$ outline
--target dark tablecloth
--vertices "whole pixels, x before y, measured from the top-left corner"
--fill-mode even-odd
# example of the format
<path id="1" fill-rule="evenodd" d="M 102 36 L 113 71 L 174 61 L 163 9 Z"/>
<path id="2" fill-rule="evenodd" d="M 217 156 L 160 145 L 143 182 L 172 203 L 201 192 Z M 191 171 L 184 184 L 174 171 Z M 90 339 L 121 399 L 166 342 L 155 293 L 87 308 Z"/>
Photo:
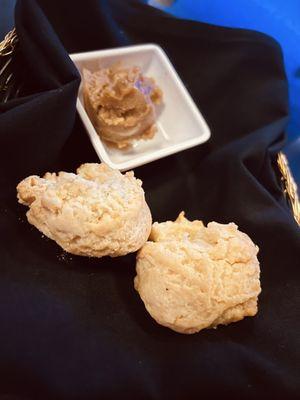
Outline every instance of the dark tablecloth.
<path id="1" fill-rule="evenodd" d="M 19 99 L 0 105 L 0 179 L 1 185 L 0 240 L 0 399 L 105 399 L 118 398 L 141 399 L 195 399 L 222 396 L 241 399 L 268 398 L 279 399 L 296 398 L 300 390 L 299 376 L 300 246 L 299 230 L 283 197 L 276 173 L 276 155 L 284 143 L 284 131 L 288 117 L 287 86 L 280 47 L 273 39 L 255 32 L 222 28 L 174 18 L 138 2 L 89 0 L 83 1 L 19 0 L 16 9 L 16 21 L 26 93 Z M 60 170 L 72 171 L 83 162 L 94 162 L 98 160 L 75 110 L 79 76 L 66 53 L 148 42 L 157 43 L 164 48 L 209 124 L 212 134 L 211 140 L 206 144 L 136 169 L 134 174 L 142 179 L 154 220 L 174 219 L 181 210 L 185 210 L 188 217 L 225 223 L 234 221 L 260 246 L 262 294 L 259 299 L 259 314 L 238 323 L 188 336 L 178 334 L 156 324 L 147 313 L 133 286 L 135 271 L 135 255 L 114 259 L 93 259 L 65 255 L 55 243 L 45 238 L 26 222 L 25 208 L 17 204 L 15 190 L 18 181 L 28 175 Z"/>

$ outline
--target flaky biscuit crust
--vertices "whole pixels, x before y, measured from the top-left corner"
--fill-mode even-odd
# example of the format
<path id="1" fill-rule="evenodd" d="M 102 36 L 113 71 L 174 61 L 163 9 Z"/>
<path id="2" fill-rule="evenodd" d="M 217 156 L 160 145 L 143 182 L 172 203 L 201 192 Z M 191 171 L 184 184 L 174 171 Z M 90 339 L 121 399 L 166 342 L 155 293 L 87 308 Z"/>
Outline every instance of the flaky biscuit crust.
<path id="1" fill-rule="evenodd" d="M 103 164 L 84 164 L 79 167 L 76 174 L 64 172 L 54 173 L 46 173 L 42 178 L 38 176 L 30 176 L 19 183 L 17 190 L 19 202 L 29 207 L 27 214 L 28 221 L 44 234 L 58 243 L 63 249 L 72 254 L 96 257 L 109 256 L 114 257 L 127 254 L 136 251 L 144 244 L 148 237 L 151 229 L 151 214 L 145 199 L 141 181 L 135 178 L 133 172 L 128 172 L 124 175 L 102 163 Z"/>
<path id="2" fill-rule="evenodd" d="M 179 332 L 188 334 L 197 332 L 205 328 L 215 327 L 220 324 L 228 324 L 242 319 L 246 316 L 254 316 L 257 312 L 257 302 L 260 291 L 260 269 L 257 257 L 258 248 L 247 235 L 239 231 L 237 226 L 232 223 L 225 225 L 212 222 L 205 227 L 201 221 L 188 221 L 182 212 L 175 222 L 154 223 L 149 240 L 138 253 L 136 269 L 137 273 L 134 281 L 135 287 L 142 299 L 148 312 L 158 323 Z"/>

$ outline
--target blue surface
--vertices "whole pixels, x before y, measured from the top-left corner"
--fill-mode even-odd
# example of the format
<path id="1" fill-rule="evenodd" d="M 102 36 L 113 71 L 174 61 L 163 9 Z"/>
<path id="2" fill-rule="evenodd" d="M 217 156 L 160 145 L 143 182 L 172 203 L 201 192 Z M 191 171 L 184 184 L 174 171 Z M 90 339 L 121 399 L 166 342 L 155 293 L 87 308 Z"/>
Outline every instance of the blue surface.
<path id="1" fill-rule="evenodd" d="M 149 3 L 165 10 L 177 17 L 195 20 L 223 26 L 244 28 L 257 30 L 268 34 L 274 38 L 281 44 L 284 56 L 286 71 L 289 83 L 290 99 L 290 109 L 291 119 L 288 127 L 289 141 L 295 140 L 300 134 L 300 0 L 176 0 L 171 7 L 159 7 L 158 3 L 153 0 Z"/>

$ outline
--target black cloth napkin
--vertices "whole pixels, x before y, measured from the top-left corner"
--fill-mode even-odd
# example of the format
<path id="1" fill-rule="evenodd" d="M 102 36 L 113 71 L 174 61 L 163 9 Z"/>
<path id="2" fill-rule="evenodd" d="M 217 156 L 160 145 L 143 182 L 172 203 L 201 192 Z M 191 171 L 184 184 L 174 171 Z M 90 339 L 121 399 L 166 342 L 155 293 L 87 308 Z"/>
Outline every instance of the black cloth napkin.
<path id="1" fill-rule="evenodd" d="M 21 98 L 0 105 L 1 192 L 0 235 L 0 399 L 191 399 L 225 397 L 243 399 L 266 398 L 281 399 L 296 398 L 300 390 L 299 378 L 300 244 L 299 230 L 283 197 L 276 172 L 276 155 L 284 143 L 284 131 L 288 117 L 287 86 L 280 47 L 273 39 L 255 32 L 223 28 L 177 19 L 138 2 L 89 0 L 82 2 L 42 0 L 19 0 L 16 7 L 15 21 L 20 43 L 23 77 L 26 89 Z M 75 110 L 79 77 L 67 53 L 147 42 L 160 44 L 169 56 L 211 128 L 212 136 L 208 143 L 136 169 L 134 174 L 142 179 L 154 220 L 174 219 L 181 210 L 185 210 L 188 217 L 224 223 L 234 221 L 260 246 L 262 293 L 259 298 L 259 312 L 256 317 L 213 330 L 206 330 L 194 335 L 181 335 L 158 325 L 151 319 L 134 289 L 135 255 L 118 258 L 92 259 L 67 255 L 53 242 L 45 238 L 26 222 L 25 207 L 17 204 L 15 186 L 26 175 L 62 170 L 72 171 L 83 162 L 96 162 L 97 158 Z"/>

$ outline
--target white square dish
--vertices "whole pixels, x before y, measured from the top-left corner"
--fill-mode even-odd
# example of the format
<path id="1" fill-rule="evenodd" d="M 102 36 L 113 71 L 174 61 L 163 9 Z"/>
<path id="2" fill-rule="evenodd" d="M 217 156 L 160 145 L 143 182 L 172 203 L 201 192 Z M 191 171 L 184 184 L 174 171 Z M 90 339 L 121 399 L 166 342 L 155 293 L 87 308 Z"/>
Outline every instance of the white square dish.
<path id="1" fill-rule="evenodd" d="M 100 159 L 111 167 L 123 171 L 136 167 L 198 145 L 208 140 L 210 136 L 210 131 L 204 119 L 165 53 L 159 46 L 152 44 L 145 44 L 83 53 L 71 54 L 71 58 L 80 72 L 85 68 L 94 71 L 102 67 L 107 67 L 120 61 L 124 67 L 139 66 L 144 75 L 154 78 L 157 84 L 163 90 L 163 105 L 158 107 L 156 125 L 157 131 L 153 139 L 136 141 L 130 148 L 122 149 L 112 148 L 102 141 L 85 111 L 82 94 L 82 85 L 80 85 L 77 102 L 77 109 L 89 135 L 91 141 Z"/>

